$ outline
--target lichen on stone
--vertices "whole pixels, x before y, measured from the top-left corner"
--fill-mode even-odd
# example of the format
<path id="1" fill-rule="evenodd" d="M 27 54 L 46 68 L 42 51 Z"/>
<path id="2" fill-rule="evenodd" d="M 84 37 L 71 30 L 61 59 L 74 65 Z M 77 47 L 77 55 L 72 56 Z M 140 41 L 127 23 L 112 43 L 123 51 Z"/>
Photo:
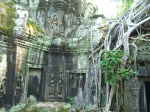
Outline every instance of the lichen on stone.
<path id="1" fill-rule="evenodd" d="M 34 33 L 39 33 L 37 32 L 42 33 L 43 33 L 42 29 L 40 27 L 37 23 L 38 22 L 34 21 L 30 18 L 28 18 L 27 21 L 26 33 L 30 33 L 30 34 L 35 36 L 36 34 Z"/>
<path id="2" fill-rule="evenodd" d="M 1 2 L 0 0 L 0 24 L 1 22 L 0 27 L 0 31 L 7 34 L 7 35 L 11 35 L 12 33 L 13 28 L 15 25 L 13 18 L 14 18 L 15 10 L 14 5 L 15 5 L 13 1 L 5 2 Z"/>

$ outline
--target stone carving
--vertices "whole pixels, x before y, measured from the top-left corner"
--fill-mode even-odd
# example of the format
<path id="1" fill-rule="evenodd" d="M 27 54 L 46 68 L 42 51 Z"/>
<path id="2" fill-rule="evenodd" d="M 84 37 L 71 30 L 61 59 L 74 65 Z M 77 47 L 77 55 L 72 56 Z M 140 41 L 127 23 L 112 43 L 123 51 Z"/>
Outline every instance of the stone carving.
<path id="1" fill-rule="evenodd" d="M 6 93 L 5 85 L 6 81 L 6 79 L 7 78 L 3 77 L 1 82 L 0 85 L 0 93 L 1 95 Z"/>
<path id="2" fill-rule="evenodd" d="M 84 102 L 83 96 L 84 86 L 84 79 L 85 81 L 84 77 L 85 78 L 83 74 L 79 73 L 69 73 L 69 78 L 68 76 L 69 80 L 69 84 L 68 82 L 69 86 L 69 95 L 74 98 L 73 103 L 78 104 L 76 105 L 80 108 L 84 108 L 84 104 L 83 106 Z"/>
<path id="3" fill-rule="evenodd" d="M 77 81 L 76 83 L 77 79 L 77 78 L 75 74 L 70 74 L 70 79 L 72 82 L 71 86 L 72 84 L 72 88 L 77 88 Z"/>
<path id="4" fill-rule="evenodd" d="M 141 76 L 146 76 L 147 75 L 147 71 L 146 66 L 140 66 L 138 69 L 138 74 Z"/>
<path id="5" fill-rule="evenodd" d="M 6 81 L 6 74 L 5 76 L 6 72 L 7 63 L 6 59 L 7 61 L 7 57 L 4 50 L 2 48 L 0 51 L 1 54 L 0 59 L 0 72 L 1 70 L 0 75 L 0 108 L 2 105 L 3 107 L 5 102 L 6 88 L 6 83 L 5 85 Z"/>
<path id="6" fill-rule="evenodd" d="M 27 61 L 33 63 L 40 65 L 38 64 L 44 64 L 43 58 L 44 52 L 39 50 L 36 50 L 31 48 L 30 50 L 29 48 L 28 57 Z"/>
<path id="7" fill-rule="evenodd" d="M 76 97 L 77 99 L 76 98 L 76 103 L 79 108 L 83 108 L 83 102 L 84 104 L 83 95 L 83 91 L 82 84 L 81 84 L 83 80 L 83 76 L 80 75 L 79 78 L 79 83 L 78 92 Z"/>
<path id="8" fill-rule="evenodd" d="M 23 7 L 16 5 L 16 12 L 15 16 L 14 21 L 16 25 L 15 27 L 14 25 L 13 32 L 13 36 L 25 36 L 26 25 L 27 23 L 28 11 L 24 9 L 23 8 Z"/>
<path id="9" fill-rule="evenodd" d="M 78 108 L 83 108 L 83 102 L 84 104 L 83 100 L 84 102 L 83 97 L 83 92 L 82 88 L 79 87 L 78 89 L 78 93 L 76 97 L 76 101 Z"/>
<path id="10" fill-rule="evenodd" d="M 139 41 L 141 42 L 137 43 L 138 48 L 138 52 L 137 59 L 138 60 L 150 61 L 150 57 L 149 59 L 150 55 L 150 44 L 144 41 Z"/>
<path id="11" fill-rule="evenodd" d="M 34 11 L 37 9 L 38 5 L 40 0 L 27 0 L 29 5 L 29 8 Z M 32 16 L 32 15 L 31 14 L 31 16 Z"/>
<path id="12" fill-rule="evenodd" d="M 144 45 L 140 47 L 139 50 L 141 53 L 146 54 L 150 54 L 150 45 Z"/>
<path id="13" fill-rule="evenodd" d="M 133 103 L 132 101 L 134 109 L 135 112 L 139 112 L 139 90 L 138 77 L 133 77 L 131 81 L 132 86 L 131 84 L 132 93 L 133 97 L 132 95 L 133 99 Z"/>
<path id="14" fill-rule="evenodd" d="M 77 16 L 78 18 L 81 14 L 79 13 L 83 11 L 80 11 L 84 9 L 80 8 L 79 10 L 78 5 L 81 3 L 77 0 L 78 1 L 68 0 L 70 1 L 62 0 L 50 0 L 46 2 L 41 1 L 38 8 L 37 13 L 37 19 L 40 23 L 41 27 L 45 30 L 47 35 L 51 36 L 58 35 L 63 36 L 65 33 L 66 29 L 70 28 L 71 29 L 73 25 L 75 25 L 79 18 L 77 20 Z M 48 7 L 50 8 L 46 8 L 46 6 Z"/>
<path id="15" fill-rule="evenodd" d="M 6 82 L 6 78 L 4 77 L 3 77 L 1 82 L 0 85 L 0 100 L 1 104 L 0 102 L 0 107 L 4 105 L 5 101 L 6 89 L 6 84 L 5 86 Z"/>
<path id="16" fill-rule="evenodd" d="M 63 74 L 61 69 L 59 74 L 61 75 L 59 75 L 58 86 L 58 100 L 62 101 L 63 97 L 62 96 L 63 84 L 63 78 L 62 80 Z"/>
<path id="17" fill-rule="evenodd" d="M 28 99 L 28 102 L 30 103 L 34 103 L 38 100 L 37 99 L 35 96 L 31 95 L 30 95 Z"/>
<path id="18" fill-rule="evenodd" d="M 44 26 L 45 28 L 45 19 L 46 13 L 45 15 L 45 10 L 42 9 L 38 11 L 37 14 L 37 21 L 38 21 L 40 26 L 42 30 L 43 31 L 45 31 Z M 47 32 L 44 32 L 44 34 L 45 33 Z"/>
<path id="19" fill-rule="evenodd" d="M 19 75 L 18 77 L 17 75 L 16 84 L 15 97 L 15 103 L 18 103 L 20 100 L 22 95 L 23 89 L 23 76 Z"/>
<path id="20" fill-rule="evenodd" d="M 50 74 L 49 79 L 47 80 L 49 87 L 49 97 L 48 95 L 50 101 L 51 99 L 52 101 L 55 100 L 55 81 L 56 81 L 53 74 Z"/>

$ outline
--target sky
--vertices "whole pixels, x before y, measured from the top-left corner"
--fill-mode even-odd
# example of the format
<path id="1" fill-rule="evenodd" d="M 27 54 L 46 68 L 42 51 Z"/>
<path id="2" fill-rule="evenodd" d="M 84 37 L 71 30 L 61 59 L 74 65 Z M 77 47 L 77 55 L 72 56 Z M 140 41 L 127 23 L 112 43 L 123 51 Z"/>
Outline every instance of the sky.
<path id="1" fill-rule="evenodd" d="M 98 7 L 99 11 L 98 9 L 98 14 L 103 14 L 106 16 L 104 17 L 111 18 L 116 17 L 117 11 L 117 6 L 121 6 L 122 5 L 120 1 L 120 4 L 118 1 L 112 0 L 86 0 L 89 2 L 95 3 Z"/>
<path id="2" fill-rule="evenodd" d="M 115 17 L 117 12 L 117 6 L 118 2 L 116 2 L 109 0 L 97 0 L 97 1 L 99 5 L 98 4 L 99 11 L 98 9 L 99 14 L 103 14 L 106 16 L 104 17 L 110 18 L 111 17 Z"/>

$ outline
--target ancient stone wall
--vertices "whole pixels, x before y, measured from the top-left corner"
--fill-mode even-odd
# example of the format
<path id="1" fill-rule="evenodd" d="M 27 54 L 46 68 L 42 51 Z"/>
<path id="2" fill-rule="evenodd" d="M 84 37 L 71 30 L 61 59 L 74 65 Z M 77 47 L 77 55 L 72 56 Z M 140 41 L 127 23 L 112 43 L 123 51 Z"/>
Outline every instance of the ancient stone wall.
<path id="1" fill-rule="evenodd" d="M 7 64 L 7 44 L 8 36 L 1 34 L 0 35 L 0 72 L 1 70 L 0 75 L 0 107 L 4 106 L 4 101 L 5 103 L 4 98 L 5 93 L 6 95 L 6 90 L 5 86 L 6 82 L 6 78 Z"/>
<path id="2" fill-rule="evenodd" d="M 48 101 L 66 101 L 66 97 L 68 93 L 68 76 L 68 72 L 66 71 L 70 70 L 75 69 L 73 68 L 77 67 L 77 62 L 76 64 L 74 63 L 73 62 L 74 53 L 68 51 L 69 49 L 64 46 L 59 46 L 54 45 L 50 46 L 50 51 L 47 55 L 47 59 L 46 74 L 45 91 L 45 100 Z"/>
<path id="3" fill-rule="evenodd" d="M 94 7 L 91 3 L 88 3 L 84 0 L 40 0 L 42 1 L 36 0 L 33 1 L 29 0 L 14 0 L 16 5 L 14 5 L 15 10 L 13 18 L 15 25 L 13 29 L 12 35 L 6 36 L 8 34 L 1 34 L 0 43 L 0 66 L 1 71 L 0 75 L 2 78 L 0 81 L 1 88 L 0 89 L 0 102 L 2 102 L 0 106 L 4 106 L 4 103 L 6 108 L 10 108 L 11 106 L 20 102 L 26 102 L 28 98 L 33 97 L 39 101 L 66 101 L 67 95 L 71 95 L 71 89 L 74 89 L 76 94 L 72 95 L 75 96 L 78 92 L 78 88 L 83 89 L 84 84 L 78 84 L 85 81 L 85 75 L 86 61 L 82 61 L 87 58 L 83 53 L 86 52 L 89 47 L 89 39 L 90 30 L 89 30 L 94 23 L 92 21 L 90 24 L 86 22 L 82 22 L 83 18 L 87 18 L 91 16 L 96 13 L 96 8 L 93 13 L 92 11 Z M 67 44 L 68 40 L 67 41 L 66 37 L 72 39 L 71 41 L 75 43 L 79 42 L 81 47 L 85 42 L 86 46 L 85 47 L 77 51 L 78 45 L 72 49 L 72 43 Z M 73 83 L 68 80 L 76 79 Z M 89 7 L 85 7 L 87 3 Z M 40 32 L 42 34 L 37 34 Z M 86 11 L 86 15 L 84 14 Z M 4 102 L 5 98 L 6 102 Z M 76 52 L 81 51 L 78 53 Z M 86 42 L 83 41 L 86 40 Z"/>
<path id="4" fill-rule="evenodd" d="M 61 37 L 67 36 L 66 35 L 65 33 L 71 32 L 69 30 L 74 26 L 72 25 L 77 25 L 80 20 L 80 19 L 76 17 L 80 17 L 81 14 L 79 13 L 83 11 L 79 11 L 84 9 L 78 9 L 79 1 L 72 1 L 62 0 L 58 0 L 52 1 L 54 0 L 50 0 L 48 1 L 41 1 L 38 7 L 37 12 L 37 20 L 39 21 L 40 25 L 46 32 L 46 34 L 50 36 L 54 35 L 56 38 Z"/>

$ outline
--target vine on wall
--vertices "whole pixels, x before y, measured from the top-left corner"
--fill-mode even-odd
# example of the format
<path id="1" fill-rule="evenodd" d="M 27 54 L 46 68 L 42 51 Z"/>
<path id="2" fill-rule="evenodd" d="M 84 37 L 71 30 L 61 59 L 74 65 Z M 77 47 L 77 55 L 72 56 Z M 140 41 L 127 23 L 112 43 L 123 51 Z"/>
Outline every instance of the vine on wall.
<path id="1" fill-rule="evenodd" d="M 103 28 L 109 24 L 107 24 L 100 28 L 102 30 L 105 32 L 101 41 L 99 48 L 97 48 L 91 49 L 91 55 L 94 64 L 96 65 L 97 63 L 98 62 L 94 61 L 98 59 L 93 56 L 94 55 L 99 52 L 100 57 L 99 62 L 101 66 L 100 67 L 95 69 L 95 74 L 91 77 L 95 78 L 95 86 L 98 87 L 96 91 L 96 97 L 99 103 L 101 103 L 100 99 L 101 97 L 103 87 L 102 83 L 103 79 L 102 78 L 104 73 L 105 75 L 106 82 L 105 85 L 106 87 L 104 91 L 106 92 L 104 96 L 106 95 L 106 102 L 104 105 L 103 110 L 107 112 L 111 110 L 111 106 L 114 104 L 113 99 L 116 98 L 115 102 L 116 104 L 116 111 L 120 111 L 120 105 L 122 104 L 122 108 L 124 103 L 120 103 L 120 102 L 123 98 L 124 93 L 120 91 L 120 97 L 119 95 L 119 89 L 123 87 L 122 83 L 122 79 L 124 78 L 129 79 L 133 74 L 137 74 L 136 59 L 137 61 L 138 51 L 139 49 L 137 44 L 135 43 L 138 41 L 142 41 L 149 42 L 148 36 L 149 37 L 150 36 L 148 32 L 148 27 L 146 27 L 146 24 L 149 23 L 150 19 L 150 1 L 148 0 L 136 0 L 132 5 L 128 10 L 128 11 L 123 14 L 118 20 L 114 21 L 109 21 L 110 25 L 107 31 L 104 31 Z M 134 67 L 134 71 L 126 67 L 130 58 L 129 56 L 131 55 L 130 49 L 131 47 L 134 49 L 132 57 L 132 64 L 130 63 L 129 65 L 133 65 Z M 87 80 L 86 85 L 89 90 L 88 85 L 91 82 Z M 90 73 L 87 73 L 87 77 L 89 77 Z M 106 52 L 103 54 L 100 52 L 102 51 Z M 118 49 L 122 48 L 123 48 L 122 51 Z M 116 89 L 118 92 L 115 92 Z M 86 69 L 89 70 L 89 68 Z M 116 97 L 113 96 L 116 95 Z M 99 108 L 98 105 L 97 108 Z"/>

